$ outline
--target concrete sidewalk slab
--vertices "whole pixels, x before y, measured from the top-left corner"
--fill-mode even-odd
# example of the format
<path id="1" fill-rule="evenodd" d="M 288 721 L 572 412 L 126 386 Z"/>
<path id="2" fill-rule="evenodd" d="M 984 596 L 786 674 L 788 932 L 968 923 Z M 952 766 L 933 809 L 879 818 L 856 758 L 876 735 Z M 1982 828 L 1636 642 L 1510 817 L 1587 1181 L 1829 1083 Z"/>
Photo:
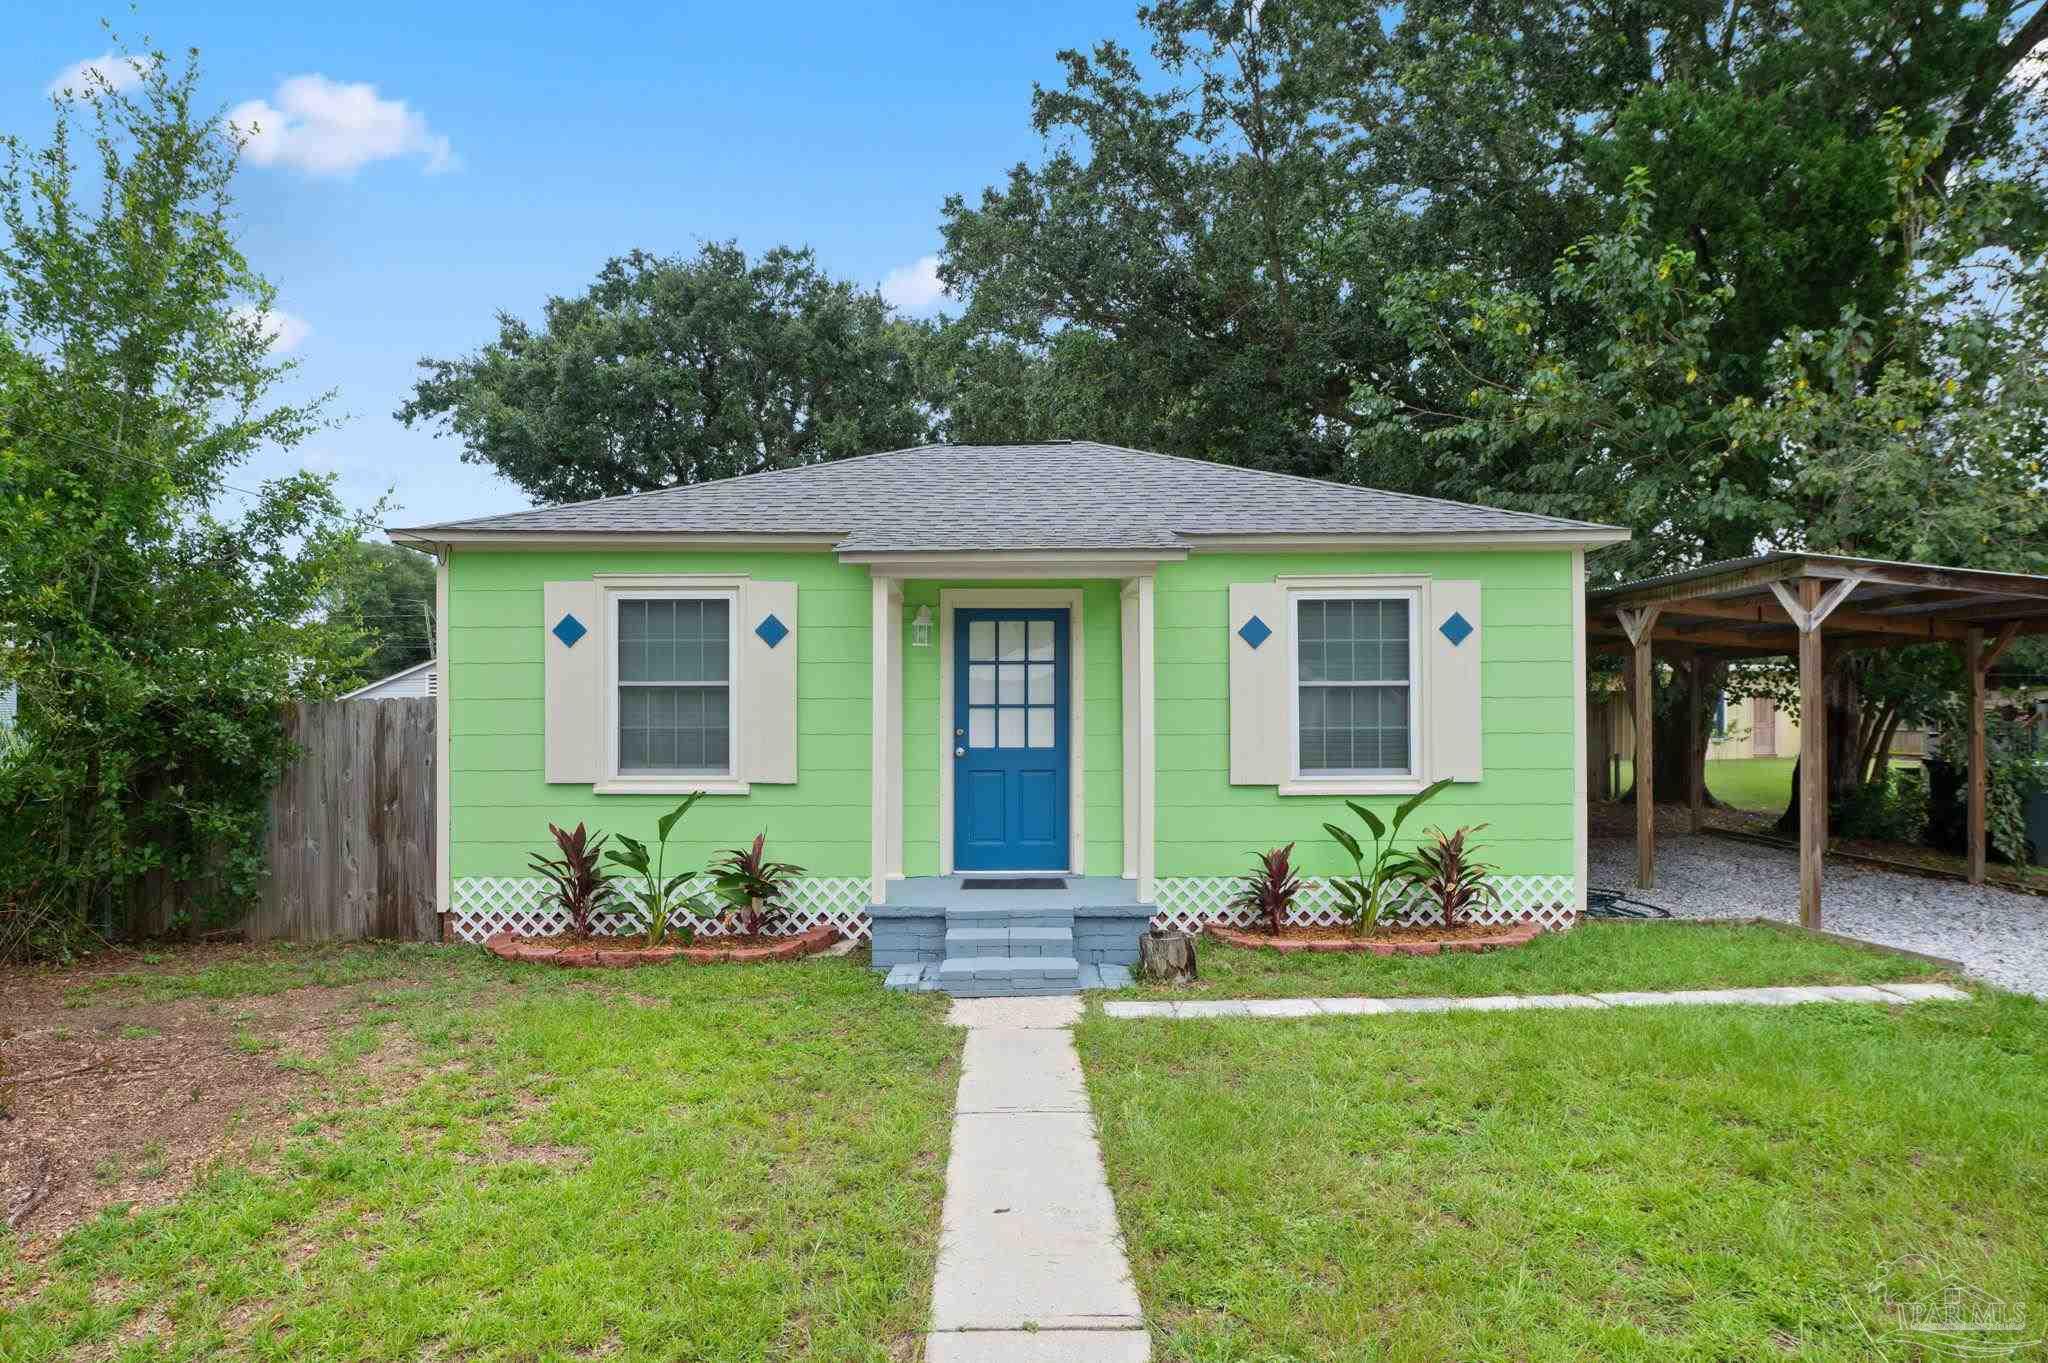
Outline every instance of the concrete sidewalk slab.
<path id="1" fill-rule="evenodd" d="M 1785 986 L 1673 991 L 1619 991 L 1582 995 L 1350 998 L 1315 998 L 1264 1000 L 1109 1001 L 1102 1004 L 1105 1016 L 1121 1019 L 1252 1017 L 1289 1018 L 1337 1015 L 1358 1016 L 1392 1014 L 1620 1007 L 1757 1005 L 1766 1006 L 1850 1002 L 1890 1003 L 1969 1000 L 1969 992 L 1943 983 L 1915 982 L 1879 985 Z"/>
<path id="2" fill-rule="evenodd" d="M 1079 1019 L 1083 1001 L 1075 995 L 1037 997 L 1025 996 L 1006 996 L 954 999 L 947 1021 L 952 1025 L 970 1028 L 990 1027 L 1037 1028 L 1062 1029 L 1072 1027 Z"/>
<path id="3" fill-rule="evenodd" d="M 974 1028 L 968 1032 L 956 1105 L 956 1116 L 1017 1112 L 1058 1112 L 1087 1114 L 1089 1108 L 1080 1064 L 1069 1034 L 1064 1030 L 1009 1028 Z"/>
<path id="4" fill-rule="evenodd" d="M 926 1363 L 1147 1363 L 1150 1357 L 1149 1336 L 1141 1330 L 1118 1330 L 1098 1331 L 963 1332 L 930 1335 L 925 1355 Z"/>

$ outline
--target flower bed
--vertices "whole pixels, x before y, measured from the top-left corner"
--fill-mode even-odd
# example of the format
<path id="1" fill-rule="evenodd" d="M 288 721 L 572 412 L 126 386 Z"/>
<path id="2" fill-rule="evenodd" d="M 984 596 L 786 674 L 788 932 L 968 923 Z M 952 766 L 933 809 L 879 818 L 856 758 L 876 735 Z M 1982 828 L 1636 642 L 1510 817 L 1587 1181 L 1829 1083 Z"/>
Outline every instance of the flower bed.
<path id="1" fill-rule="evenodd" d="M 1368 952 L 1381 956 L 1427 956 L 1450 952 L 1482 952 L 1526 945 L 1543 931 L 1538 924 L 1527 923 L 1510 926 L 1450 928 L 1435 926 L 1384 928 L 1371 936 L 1317 928 L 1288 928 L 1279 933 L 1231 928 L 1213 924 L 1206 929 L 1209 936 L 1228 945 L 1289 953 L 1306 952 Z"/>
<path id="2" fill-rule="evenodd" d="M 702 964 L 727 962 L 740 963 L 789 960 L 820 952 L 839 938 L 839 929 L 826 923 L 788 937 L 750 937 L 722 942 L 715 938 L 699 940 L 698 944 L 649 946 L 640 938 L 557 940 L 524 938 L 509 932 L 496 933 L 483 943 L 488 951 L 504 960 L 572 967 L 623 968 L 670 963 L 679 960 Z"/>

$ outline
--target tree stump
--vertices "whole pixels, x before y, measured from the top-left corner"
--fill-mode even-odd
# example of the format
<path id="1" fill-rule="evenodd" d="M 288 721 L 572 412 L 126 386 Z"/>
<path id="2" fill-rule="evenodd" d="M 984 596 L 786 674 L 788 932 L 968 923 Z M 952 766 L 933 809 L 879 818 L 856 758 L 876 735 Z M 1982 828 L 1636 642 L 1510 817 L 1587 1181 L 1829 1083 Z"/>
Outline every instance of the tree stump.
<path id="1" fill-rule="evenodd" d="M 1153 983 L 1185 984 L 1193 982 L 1198 976 L 1194 936 L 1186 932 L 1175 930 L 1148 930 L 1140 935 L 1138 973 L 1140 978 Z"/>

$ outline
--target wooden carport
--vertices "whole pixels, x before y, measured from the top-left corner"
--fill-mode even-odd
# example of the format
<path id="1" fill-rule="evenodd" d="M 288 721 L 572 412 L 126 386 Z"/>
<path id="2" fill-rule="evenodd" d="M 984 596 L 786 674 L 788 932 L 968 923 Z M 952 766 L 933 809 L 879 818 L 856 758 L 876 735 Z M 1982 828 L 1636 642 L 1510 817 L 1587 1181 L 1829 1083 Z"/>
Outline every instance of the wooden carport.
<path id="1" fill-rule="evenodd" d="M 1823 679 L 1830 660 L 1850 650 L 1945 642 L 1960 649 L 1969 683 L 1968 860 L 1970 883 L 1983 883 L 1986 770 L 1984 711 L 1987 674 L 2017 636 L 2048 631 L 2048 577 L 1782 551 L 1722 562 L 1588 593 L 1586 613 L 1590 652 L 1632 655 L 1631 683 L 1635 722 L 1638 885 L 1655 886 L 1652 650 L 1660 648 L 1692 660 L 1794 655 L 1798 660 L 1800 700 L 1800 917 L 1805 927 L 1821 927 L 1822 856 L 1827 842 L 1825 761 Z M 1689 701 L 1695 747 L 1700 740 L 1702 666 L 1692 666 Z M 1696 765 L 1688 797 L 1692 829 L 1702 827 L 1705 791 Z"/>

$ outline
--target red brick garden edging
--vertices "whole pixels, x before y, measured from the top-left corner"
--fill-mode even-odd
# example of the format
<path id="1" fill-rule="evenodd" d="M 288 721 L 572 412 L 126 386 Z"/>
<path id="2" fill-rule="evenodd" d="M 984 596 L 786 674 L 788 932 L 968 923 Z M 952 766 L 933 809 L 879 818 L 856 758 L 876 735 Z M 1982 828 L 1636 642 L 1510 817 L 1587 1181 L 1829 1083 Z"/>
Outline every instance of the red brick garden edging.
<path id="1" fill-rule="evenodd" d="M 495 934 L 483 943 L 489 952 L 508 961 L 551 964 L 566 967 L 624 968 L 663 964 L 679 960 L 702 964 L 727 962 L 740 963 L 789 960 L 820 952 L 839 937 L 838 929 L 826 923 L 779 941 L 763 945 L 732 947 L 714 945 L 610 947 L 597 943 L 564 947 L 527 941 L 508 931 Z"/>
<path id="2" fill-rule="evenodd" d="M 1498 932 L 1483 935 L 1436 939 L 1424 938 L 1376 939 L 1336 933 L 1328 937 L 1280 937 L 1210 924 L 1206 930 L 1208 935 L 1229 945 L 1288 953 L 1367 952 L 1380 956 L 1427 956 L 1450 952 L 1480 952 L 1526 945 L 1542 932 L 1540 925 L 1532 923 L 1501 928 Z"/>

